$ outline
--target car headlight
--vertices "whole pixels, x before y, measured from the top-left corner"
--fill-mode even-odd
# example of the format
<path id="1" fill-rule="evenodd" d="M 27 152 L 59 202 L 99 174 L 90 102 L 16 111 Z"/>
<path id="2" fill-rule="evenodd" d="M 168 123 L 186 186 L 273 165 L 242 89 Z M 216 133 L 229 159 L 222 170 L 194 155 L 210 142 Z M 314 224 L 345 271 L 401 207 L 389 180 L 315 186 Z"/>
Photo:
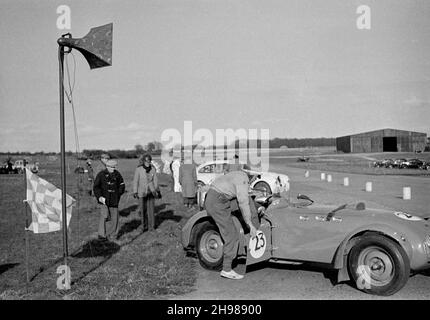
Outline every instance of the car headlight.
<path id="1" fill-rule="evenodd" d="M 428 261 L 430 261 L 430 235 L 427 235 L 423 243 L 423 246 L 427 256 Z"/>

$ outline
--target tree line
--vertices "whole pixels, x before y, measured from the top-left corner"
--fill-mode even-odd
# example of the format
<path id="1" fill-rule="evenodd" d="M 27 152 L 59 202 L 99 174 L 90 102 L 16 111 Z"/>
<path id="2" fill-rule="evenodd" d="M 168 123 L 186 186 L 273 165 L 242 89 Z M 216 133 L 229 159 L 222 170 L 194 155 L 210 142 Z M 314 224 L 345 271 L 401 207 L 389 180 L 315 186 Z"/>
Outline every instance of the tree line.
<path id="1" fill-rule="evenodd" d="M 152 141 L 144 146 L 140 144 L 135 145 L 134 149 L 128 150 L 115 149 L 111 150 L 97 149 L 84 149 L 78 156 L 79 158 L 84 159 L 90 158 L 95 159 L 100 158 L 101 154 L 105 153 L 109 153 L 110 156 L 114 158 L 137 158 L 141 155 L 148 152 L 153 155 L 160 155 L 163 149 L 163 144 L 157 141 Z M 336 146 L 335 138 L 276 138 L 269 140 L 269 148 L 279 148 L 283 147 L 290 148 L 320 147 L 329 146 Z M 59 155 L 59 152 L 43 152 L 45 151 L 29 152 L 24 151 L 20 152 L 0 152 L 0 155 L 5 156 L 43 155 Z M 261 148 L 261 140 L 248 140 L 246 144 L 249 147 L 254 147 Z M 224 146 L 224 148 L 233 147 L 238 148 L 244 143 L 237 140 L 230 146 Z M 65 155 L 70 156 L 75 155 L 75 152 L 67 151 Z M 208 150 L 221 147 L 223 146 L 214 146 L 206 148 Z M 198 145 L 192 145 L 193 149 Z M 185 149 L 183 145 L 181 149 Z"/>

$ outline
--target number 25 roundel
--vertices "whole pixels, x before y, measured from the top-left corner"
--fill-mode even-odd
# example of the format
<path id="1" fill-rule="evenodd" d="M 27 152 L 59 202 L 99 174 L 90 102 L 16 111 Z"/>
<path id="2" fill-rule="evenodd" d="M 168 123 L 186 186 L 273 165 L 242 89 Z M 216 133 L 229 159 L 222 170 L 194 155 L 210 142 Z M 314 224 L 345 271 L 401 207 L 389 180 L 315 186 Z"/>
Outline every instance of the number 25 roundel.
<path id="1" fill-rule="evenodd" d="M 267 244 L 266 238 L 263 232 L 259 230 L 256 235 L 255 237 L 250 238 L 249 244 L 249 248 L 251 256 L 256 259 L 260 258 L 264 253 L 266 249 L 266 242 Z"/>

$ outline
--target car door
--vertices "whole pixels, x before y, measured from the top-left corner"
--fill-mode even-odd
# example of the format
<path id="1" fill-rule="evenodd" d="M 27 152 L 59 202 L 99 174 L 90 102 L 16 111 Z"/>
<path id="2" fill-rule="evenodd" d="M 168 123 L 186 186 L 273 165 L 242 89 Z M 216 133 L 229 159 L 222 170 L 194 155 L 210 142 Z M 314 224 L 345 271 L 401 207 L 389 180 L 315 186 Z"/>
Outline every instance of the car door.
<path id="1" fill-rule="evenodd" d="M 325 219 L 330 209 L 290 208 L 284 210 L 278 210 L 274 212 L 272 238 L 274 248 L 273 256 L 286 259 L 327 263 L 331 263 L 338 246 L 343 240 L 348 232 L 353 229 L 354 225 L 351 220 L 344 216 L 340 210 L 329 222 Z"/>
<path id="2" fill-rule="evenodd" d="M 246 235 L 245 240 L 247 244 L 247 256 L 246 265 L 248 266 L 260 262 L 268 260 L 272 257 L 273 252 L 272 241 L 272 229 L 270 221 L 263 218 L 258 229 L 256 237 L 251 239 L 249 234 Z"/>

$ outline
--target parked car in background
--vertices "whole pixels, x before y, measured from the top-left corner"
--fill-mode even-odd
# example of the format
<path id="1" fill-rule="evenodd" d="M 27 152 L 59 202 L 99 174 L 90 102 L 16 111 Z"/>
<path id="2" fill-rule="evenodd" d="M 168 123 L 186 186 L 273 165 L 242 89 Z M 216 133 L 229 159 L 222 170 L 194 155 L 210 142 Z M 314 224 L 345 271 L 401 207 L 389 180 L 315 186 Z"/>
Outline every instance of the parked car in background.
<path id="1" fill-rule="evenodd" d="M 409 168 L 416 169 L 421 168 L 421 167 L 424 163 L 424 162 L 418 159 L 410 159 L 408 160 L 403 162 L 402 164 L 402 168 Z"/>
<path id="2" fill-rule="evenodd" d="M 392 167 L 395 168 L 401 168 L 403 167 L 403 163 L 408 160 L 404 158 L 398 158 L 400 159 L 395 159 Z"/>
<path id="3" fill-rule="evenodd" d="M 384 159 L 381 164 L 382 164 L 382 167 L 388 168 L 392 168 L 394 164 L 394 160 L 390 159 Z"/>
<path id="4" fill-rule="evenodd" d="M 430 170 L 430 161 L 423 161 L 423 163 L 420 168 L 424 170 Z"/>
<path id="5" fill-rule="evenodd" d="M 32 171 L 30 172 L 37 173 L 39 170 L 39 164 L 38 162 L 32 163 L 30 163 L 25 159 L 21 160 L 16 160 L 13 166 L 14 170 L 18 172 L 16 173 L 23 173 L 24 169 L 25 168 L 26 168 Z"/>
<path id="6" fill-rule="evenodd" d="M 382 160 L 378 160 L 373 162 L 373 167 L 388 167 L 386 168 L 392 167 L 392 165 L 394 161 L 391 159 L 386 159 Z"/>
<path id="7" fill-rule="evenodd" d="M 258 189 L 268 194 L 276 193 L 279 187 L 281 183 L 288 184 L 288 190 L 289 188 L 289 177 L 284 174 L 280 174 L 272 172 L 261 172 L 250 170 L 246 170 L 252 177 L 250 183 L 250 187 L 253 188 Z M 226 173 L 229 162 L 228 160 L 215 160 L 204 163 L 197 167 L 197 178 L 199 186 L 209 185 L 216 177 L 222 175 Z"/>

